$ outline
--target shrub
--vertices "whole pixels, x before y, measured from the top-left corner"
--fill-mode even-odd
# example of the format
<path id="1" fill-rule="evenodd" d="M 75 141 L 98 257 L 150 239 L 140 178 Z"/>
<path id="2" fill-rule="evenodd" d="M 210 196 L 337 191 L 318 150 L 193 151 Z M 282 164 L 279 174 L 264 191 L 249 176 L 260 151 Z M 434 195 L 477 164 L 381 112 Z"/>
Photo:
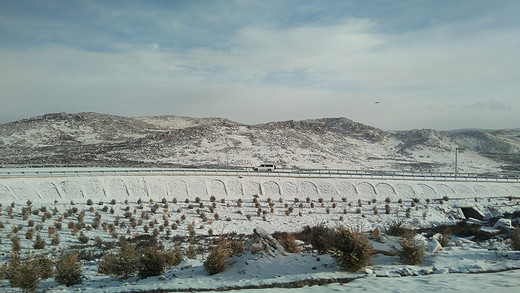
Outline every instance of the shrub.
<path id="1" fill-rule="evenodd" d="M 52 246 L 56 246 L 60 245 L 60 234 L 56 233 L 57 234 L 52 235 L 51 244 Z"/>
<path id="2" fill-rule="evenodd" d="M 35 229 L 30 228 L 32 229 L 28 229 L 25 234 L 25 239 L 29 240 L 33 238 L 34 230 Z"/>
<path id="3" fill-rule="evenodd" d="M 390 226 L 387 231 L 387 234 L 391 236 L 408 237 L 413 234 L 413 230 L 405 227 L 403 222 L 399 221 L 400 222 L 395 222 L 392 224 Z"/>
<path id="4" fill-rule="evenodd" d="M 20 238 L 17 236 L 15 235 L 11 237 L 11 241 L 12 249 L 13 252 L 19 252 L 21 249 Z"/>
<path id="5" fill-rule="evenodd" d="M 37 255 L 32 261 L 36 263 L 38 271 L 38 274 L 41 279 L 46 279 L 52 277 L 54 273 L 54 270 L 52 261 L 43 255 Z"/>
<path id="6" fill-rule="evenodd" d="M 228 242 L 227 238 L 221 238 L 218 243 L 216 247 L 212 249 L 208 256 L 203 265 L 205 269 L 209 274 L 209 275 L 213 275 L 224 271 L 229 257 L 228 246 Z"/>
<path id="7" fill-rule="evenodd" d="M 193 244 L 190 244 L 188 248 L 187 255 L 188 258 L 191 259 L 195 259 L 196 256 L 196 252 L 195 247 Z"/>
<path id="8" fill-rule="evenodd" d="M 359 271 L 371 263 L 371 259 L 374 253 L 374 249 L 369 241 L 367 236 L 360 232 L 356 231 L 348 230 L 343 226 L 339 226 L 334 231 L 330 239 L 330 247 L 329 251 L 335 259 L 337 264 L 344 270 L 351 272 L 355 272 Z"/>
<path id="9" fill-rule="evenodd" d="M 40 280 L 39 274 L 38 265 L 35 261 L 34 262 L 32 258 L 29 254 L 22 262 L 17 254 L 13 254 L 11 260 L 8 265 L 8 278 L 11 286 L 21 288 L 25 292 L 34 292 L 38 288 L 38 284 Z"/>
<path id="10" fill-rule="evenodd" d="M 405 237 L 400 242 L 402 249 L 397 253 L 400 259 L 403 264 L 412 265 L 420 265 L 423 261 L 424 251 L 424 247 L 422 243 L 412 237 Z"/>
<path id="11" fill-rule="evenodd" d="M 231 240 L 229 241 L 228 242 L 228 251 L 230 256 L 234 256 L 242 254 L 245 250 L 245 241 L 241 240 Z"/>
<path id="12" fill-rule="evenodd" d="M 82 283 L 82 275 L 81 264 L 79 261 L 79 253 L 75 251 L 73 252 L 62 252 L 56 264 L 56 268 L 55 281 L 59 284 L 63 284 L 67 286 L 70 286 Z"/>
<path id="13" fill-rule="evenodd" d="M 294 234 L 287 234 L 279 237 L 279 241 L 280 243 L 287 252 L 292 253 L 301 253 L 301 248 L 296 242 L 296 240 Z"/>
<path id="14" fill-rule="evenodd" d="M 126 243 L 123 243 L 118 254 L 106 254 L 102 259 L 97 270 L 101 273 L 114 275 L 120 278 L 125 279 L 134 276 L 138 271 L 140 267 L 140 253 L 134 245 Z"/>
<path id="15" fill-rule="evenodd" d="M 45 241 L 41 236 L 40 234 L 37 234 L 36 239 L 33 245 L 33 248 L 36 249 L 44 249 L 45 247 Z"/>
<path id="16" fill-rule="evenodd" d="M 87 244 L 89 240 L 89 237 L 84 234 L 83 232 L 80 232 L 80 236 L 78 237 L 78 241 L 83 244 Z"/>
<path id="17" fill-rule="evenodd" d="M 328 245 L 330 242 L 330 238 L 332 234 L 333 230 L 327 227 L 322 223 L 317 226 L 311 228 L 310 235 L 310 242 L 313 248 L 317 250 L 319 254 L 323 254 L 328 252 Z"/>
<path id="18" fill-rule="evenodd" d="M 165 254 L 165 262 L 167 267 L 172 267 L 176 266 L 181 263 L 184 259 L 184 257 L 181 249 L 178 243 L 176 243 L 174 247 L 174 250 L 167 251 Z"/>
<path id="19" fill-rule="evenodd" d="M 164 272 L 166 264 L 166 257 L 164 251 L 160 250 L 153 246 L 148 246 L 143 252 L 140 261 L 140 265 L 139 269 L 138 274 L 140 278 L 147 278 L 151 276 L 155 276 L 159 275 Z"/>
<path id="20" fill-rule="evenodd" d="M 511 241 L 513 251 L 514 250 L 520 250 L 520 229 L 518 228 L 516 228 L 513 232 L 511 236 Z"/>

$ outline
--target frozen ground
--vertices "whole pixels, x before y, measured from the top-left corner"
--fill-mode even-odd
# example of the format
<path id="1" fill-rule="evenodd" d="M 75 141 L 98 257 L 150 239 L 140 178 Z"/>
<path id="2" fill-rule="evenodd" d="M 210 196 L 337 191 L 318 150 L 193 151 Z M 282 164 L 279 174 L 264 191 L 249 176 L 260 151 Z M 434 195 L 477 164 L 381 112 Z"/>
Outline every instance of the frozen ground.
<path id="1" fill-rule="evenodd" d="M 67 228 L 67 223 L 77 221 L 77 213 L 64 217 L 65 212 L 73 208 L 84 211 L 85 223 L 91 227 L 95 212 L 102 215 L 102 221 L 109 223 L 116 221 L 126 223 L 116 227 L 117 234 L 128 236 L 147 234 L 144 227 L 156 220 L 156 226 L 164 226 L 158 238 L 167 247 L 173 246 L 172 236 L 188 236 L 188 226 L 192 223 L 198 237 L 205 238 L 212 233 L 216 235 L 234 232 L 249 235 L 258 226 L 270 232 L 297 232 L 307 225 L 311 226 L 321 223 L 331 226 L 340 224 L 368 232 L 379 226 L 383 231 L 393 222 L 402 221 L 410 228 L 432 227 L 455 224 L 465 218 L 459 207 L 472 207 L 484 215 L 484 221 L 496 217 L 504 217 L 519 211 L 520 195 L 520 183 L 429 181 L 377 180 L 327 178 L 303 178 L 216 176 L 73 176 L 72 177 L 0 178 L 0 197 L 2 205 L 0 219 L 6 228 L 0 230 L 2 242 L 0 246 L 2 261 L 8 260 L 10 247 L 8 235 L 15 226 L 21 225 L 22 253 L 32 250 L 33 239 L 25 239 L 26 232 L 33 227 L 28 224 L 28 220 L 34 220 L 34 227 L 46 238 L 48 229 L 61 217 L 63 222 L 60 246 L 51 246 L 49 238 L 44 253 L 55 255 L 62 248 L 81 247 L 77 232 Z M 508 290 L 519 286 L 520 254 L 510 250 L 510 242 L 503 233 L 483 241 L 478 241 L 472 237 L 452 237 L 450 245 L 439 252 L 428 253 L 422 266 L 407 266 L 400 264 L 398 257 L 377 254 L 366 271 L 354 274 L 340 271 L 330 256 L 307 252 L 283 256 L 245 253 L 232 259 L 225 272 L 210 277 L 202 267 L 205 254 L 200 254 L 167 271 L 161 276 L 140 280 L 136 278 L 121 280 L 98 273 L 96 259 L 83 262 L 84 284 L 71 287 L 58 286 L 52 279 L 42 280 L 39 288 L 59 292 L 94 290 L 98 292 L 124 292 L 140 290 L 209 290 L 241 288 L 265 288 L 262 292 L 287 290 L 279 287 L 304 281 L 311 285 L 289 290 L 310 292 L 339 291 L 359 292 L 364 291 L 413 292 L 438 290 L 444 292 L 465 291 L 482 292 L 494 289 Z M 96 236 L 101 236 L 105 242 L 115 241 L 113 235 L 99 228 L 82 231 L 92 240 Z M 377 250 L 387 251 L 400 247 L 397 239 L 391 236 L 387 243 L 372 242 Z M 145 219 L 142 224 L 132 229 L 124 212 L 134 211 L 135 218 Z M 33 210 L 41 209 L 39 214 L 31 214 L 24 221 L 21 209 L 28 206 L 27 201 L 31 201 Z M 55 209 L 56 213 L 50 219 L 42 220 L 43 210 L 50 211 Z M 12 290 L 6 280 L 0 280 L 0 291 Z M 419 237 L 426 245 L 432 240 L 425 234 Z M 211 196 L 215 197 L 215 209 L 210 210 Z M 262 214 L 252 201 L 257 196 Z M 311 282 L 333 282 L 327 285 L 316 286 Z M 184 216 L 175 230 L 169 227 Z M 12 203 L 14 205 L 12 218 L 7 211 Z M 205 213 L 210 220 L 202 221 L 201 212 Z M 344 284 L 333 283 L 334 278 L 340 280 Z M 386 201 L 390 201 L 387 215 Z M 273 202 L 271 211 L 268 202 Z"/>

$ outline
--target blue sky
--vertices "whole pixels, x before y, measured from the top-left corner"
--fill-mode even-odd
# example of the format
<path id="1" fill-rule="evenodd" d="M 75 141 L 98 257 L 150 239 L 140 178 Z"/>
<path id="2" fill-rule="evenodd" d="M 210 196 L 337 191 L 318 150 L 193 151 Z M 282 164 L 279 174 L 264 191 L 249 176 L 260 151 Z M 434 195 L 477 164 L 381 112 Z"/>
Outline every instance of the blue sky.
<path id="1" fill-rule="evenodd" d="M 344 117 L 387 130 L 431 128 L 440 130 L 463 128 L 520 128 L 520 1 L 182 1 L 45 1 L 1 0 L 0 8 L 0 124 L 52 112 L 96 112 L 128 116 L 175 115 L 198 117 L 220 117 L 247 124 L 329 117 Z"/>

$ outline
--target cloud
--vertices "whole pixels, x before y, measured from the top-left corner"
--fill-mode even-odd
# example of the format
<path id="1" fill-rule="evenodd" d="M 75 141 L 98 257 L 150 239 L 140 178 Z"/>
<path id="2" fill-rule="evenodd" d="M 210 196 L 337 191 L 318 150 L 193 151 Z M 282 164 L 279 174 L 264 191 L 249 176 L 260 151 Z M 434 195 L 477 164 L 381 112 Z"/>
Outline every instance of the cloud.
<path id="1" fill-rule="evenodd" d="M 504 103 L 493 99 L 485 102 L 478 102 L 471 105 L 469 106 L 474 109 L 500 111 L 511 111 L 512 107 L 511 103 Z"/>
<path id="2" fill-rule="evenodd" d="M 447 21 L 443 13 L 429 13 L 433 22 L 394 9 L 371 12 L 370 7 L 354 16 L 327 2 L 320 8 L 313 7 L 313 1 L 292 9 L 258 2 L 237 2 L 235 8 L 217 1 L 195 10 L 193 4 L 162 3 L 176 7 L 144 7 L 137 2 L 120 9 L 101 2 L 79 4 L 87 13 L 76 23 L 61 15 L 55 19 L 41 17 L 29 23 L 35 31 L 21 32 L 30 18 L 13 16 L 0 24 L 11 23 L 10 30 L 39 41 L 26 46 L 0 46 L 0 82 L 2 106 L 0 116 L 4 119 L 13 113 L 22 113 L 26 116 L 57 111 L 94 111 L 124 115 L 174 114 L 200 116 L 220 116 L 246 123 L 258 123 L 278 120 L 341 116 L 388 129 L 423 128 L 456 128 L 449 125 L 473 127 L 485 120 L 490 125 L 511 125 L 515 123 L 519 85 L 516 79 L 520 76 L 519 31 L 509 26 L 487 26 L 489 16 L 453 18 Z M 495 120 L 470 118 L 476 109 Z M 374 107 L 373 100 L 383 101 L 380 107 Z M 96 15 L 90 22 L 84 22 L 90 15 Z M 499 109 L 506 115 L 494 116 Z"/>

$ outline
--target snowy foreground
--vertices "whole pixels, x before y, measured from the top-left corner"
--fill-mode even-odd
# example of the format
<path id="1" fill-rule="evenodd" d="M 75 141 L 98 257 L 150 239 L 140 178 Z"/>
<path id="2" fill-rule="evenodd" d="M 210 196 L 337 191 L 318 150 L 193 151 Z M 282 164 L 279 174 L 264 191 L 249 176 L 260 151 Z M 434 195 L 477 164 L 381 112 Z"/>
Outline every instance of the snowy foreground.
<path id="1" fill-rule="evenodd" d="M 9 260 L 11 247 L 9 237 L 14 227 L 21 226 L 17 234 L 21 238 L 22 254 L 28 251 L 56 256 L 61 249 L 85 249 L 99 254 L 92 242 L 99 235 L 105 243 L 115 242 L 119 236 L 133 236 L 151 234 L 153 229 L 160 227 L 159 242 L 166 247 L 173 247 L 175 236 L 187 237 L 190 224 L 200 239 L 213 239 L 229 233 L 244 234 L 246 239 L 258 227 L 270 232 L 299 232 L 305 227 L 323 223 L 331 227 L 343 225 L 369 233 L 378 226 L 383 232 L 392 224 L 399 221 L 409 228 L 430 228 L 442 225 L 453 225 L 467 218 L 461 208 L 471 207 L 483 216 L 483 220 L 469 219 L 471 223 L 482 226 L 481 230 L 496 236 L 483 240 L 467 237 L 451 236 L 450 245 L 437 252 L 427 251 L 423 263 L 418 266 L 403 265 L 397 256 L 377 253 L 372 260 L 373 265 L 358 273 L 347 273 L 340 270 L 329 254 L 319 255 L 307 247 L 303 253 L 278 254 L 246 251 L 230 260 L 224 272 L 210 276 L 201 266 L 208 252 L 201 253 L 156 277 L 141 279 L 134 277 L 124 280 L 98 273 L 98 261 L 95 257 L 83 261 L 84 284 L 67 287 L 56 284 L 52 278 L 40 281 L 39 288 L 51 292 L 74 292 L 88 290 L 96 292 L 124 292 L 154 290 L 176 291 L 223 290 L 294 292 L 364 291 L 411 292 L 431 291 L 450 292 L 461 291 L 482 292 L 492 290 L 504 291 L 520 287 L 520 253 L 512 250 L 507 234 L 517 223 L 505 220 L 490 224 L 489 220 L 509 217 L 520 210 L 520 183 L 377 180 L 327 178 L 303 178 L 216 176 L 83 176 L 69 177 L 0 178 L 1 221 L 6 228 L 0 229 L 1 240 L 0 249 L 2 263 Z M 372 241 L 375 250 L 389 252 L 401 248 L 397 237 L 389 236 L 387 242 Z M 63 222 L 59 246 L 53 246 L 46 230 L 59 221 Z M 69 222 L 77 221 L 77 212 L 63 216 L 73 208 L 84 212 L 85 229 L 79 231 L 67 228 Z M 111 223 L 118 222 L 115 235 L 100 228 L 92 228 L 95 213 L 101 214 L 101 222 Z M 26 239 L 26 232 L 31 229 L 42 235 L 48 245 L 42 250 L 33 249 L 34 238 Z M 135 227 L 130 226 L 126 211 L 143 221 Z M 6 280 L 0 280 L 0 292 L 15 291 Z M 434 240 L 425 233 L 416 237 L 428 247 Z M 24 219 L 21 212 L 31 202 L 33 213 Z M 79 232 L 89 237 L 89 243 L 81 244 L 78 240 Z M 55 211 L 49 219 L 41 220 L 45 211 Z M 187 249 L 188 243 L 181 243 L 182 249 Z M 11 217 L 7 211 L 13 205 Z M 209 218 L 203 221 L 201 213 Z M 260 203 L 255 207 L 254 198 Z"/>

